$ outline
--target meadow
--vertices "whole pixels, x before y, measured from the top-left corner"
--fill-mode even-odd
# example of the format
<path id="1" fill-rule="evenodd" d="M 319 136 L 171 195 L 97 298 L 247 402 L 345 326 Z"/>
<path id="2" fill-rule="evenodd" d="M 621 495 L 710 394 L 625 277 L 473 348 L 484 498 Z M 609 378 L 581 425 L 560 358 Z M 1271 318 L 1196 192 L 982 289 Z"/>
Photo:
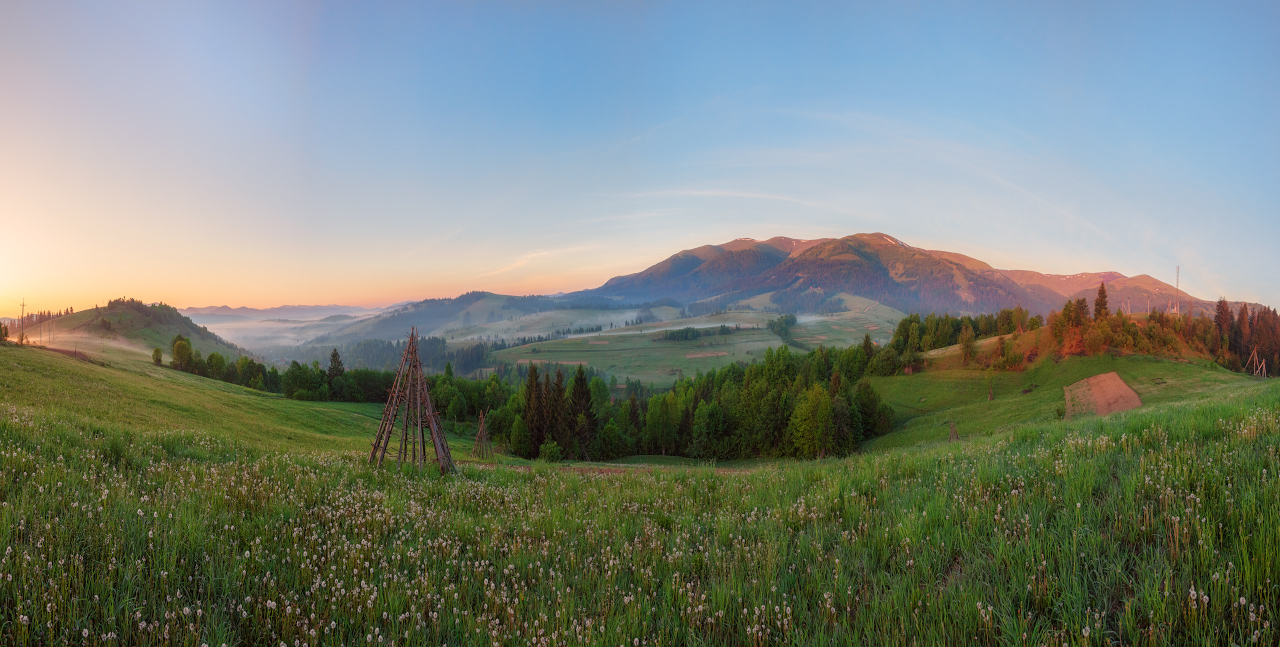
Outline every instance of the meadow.
<path id="1" fill-rule="evenodd" d="M 668 387 L 681 374 L 689 376 L 719 368 L 736 361 L 750 362 L 762 360 L 766 349 L 779 346 L 781 342 L 777 336 L 765 328 L 744 328 L 727 335 L 711 335 L 688 341 L 665 341 L 661 331 L 684 327 L 685 320 L 670 324 L 650 324 L 647 332 L 588 335 L 509 348 L 491 354 L 497 360 L 512 363 L 550 363 L 568 365 L 581 363 L 594 367 L 607 375 L 637 379 L 647 384 Z"/>
<path id="2" fill-rule="evenodd" d="M 5 644 L 146 645 L 459 645 L 1072 644 L 1276 644 L 1272 611 L 1280 596 L 1280 386 L 1263 380 L 1204 387 L 1203 397 L 1166 400 L 1125 414 L 1004 425 L 956 443 L 887 444 L 846 459 L 809 462 L 774 461 L 739 470 L 689 465 L 496 465 L 474 461 L 460 445 L 458 476 L 369 468 L 364 462 L 378 407 L 296 402 L 115 357 L 101 367 L 43 350 L 0 347 L 0 636 Z"/>

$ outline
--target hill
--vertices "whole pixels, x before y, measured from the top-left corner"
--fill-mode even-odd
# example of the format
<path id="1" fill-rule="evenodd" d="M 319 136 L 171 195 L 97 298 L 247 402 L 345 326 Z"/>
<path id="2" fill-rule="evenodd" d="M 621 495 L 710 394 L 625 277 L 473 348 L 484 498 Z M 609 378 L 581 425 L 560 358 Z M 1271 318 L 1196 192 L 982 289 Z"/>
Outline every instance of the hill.
<path id="1" fill-rule="evenodd" d="M 205 355 L 215 352 L 231 358 L 249 354 L 246 350 L 226 341 L 203 326 L 198 325 L 172 307 L 164 304 L 147 304 L 135 299 L 123 298 L 110 301 L 108 305 L 61 316 L 34 327 L 28 327 L 27 336 L 36 344 L 70 350 L 94 344 L 122 344 L 149 352 L 154 348 L 161 348 L 167 353 L 174 335 L 181 335 L 191 340 L 193 349 Z"/>
<path id="2" fill-rule="evenodd" d="M 216 321 L 253 320 L 257 321 L 279 319 L 311 321 L 336 315 L 355 316 L 368 316 L 381 312 L 383 308 L 367 308 L 355 306 L 335 305 L 287 305 L 262 309 L 224 306 L 213 306 L 180 308 L 179 312 L 202 324 Z"/>

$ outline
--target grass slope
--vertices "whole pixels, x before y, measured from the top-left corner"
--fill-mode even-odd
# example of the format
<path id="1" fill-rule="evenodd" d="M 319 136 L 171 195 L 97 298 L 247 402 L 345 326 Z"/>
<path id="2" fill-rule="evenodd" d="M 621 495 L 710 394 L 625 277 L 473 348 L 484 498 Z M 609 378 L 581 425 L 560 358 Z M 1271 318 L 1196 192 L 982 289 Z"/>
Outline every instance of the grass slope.
<path id="1" fill-rule="evenodd" d="M 621 379 L 628 377 L 661 386 L 668 385 L 681 373 L 691 376 L 697 371 L 705 372 L 738 361 L 750 362 L 762 358 L 767 348 L 781 346 L 779 338 L 768 329 L 742 329 L 729 335 L 713 335 L 690 341 L 663 341 L 661 332 L 593 335 L 520 346 L 493 353 L 495 359 L 513 363 L 529 362 L 570 364 L 582 362 Z"/>
<path id="2" fill-rule="evenodd" d="M 593 471 L 464 466 L 458 478 L 370 468 L 340 440 L 354 434 L 351 410 L 262 398 L 258 415 L 202 415 L 204 404 L 248 404 L 249 395 L 186 376 L 92 366 L 33 349 L 1 348 L 0 358 L 0 626 L 6 644 L 246 645 L 251 644 L 649 645 L 1040 644 L 1275 644 L 1280 562 L 1280 383 L 1269 382 L 1114 417 L 1037 423 L 953 445 L 897 449 L 840 460 L 731 471 L 686 467 Z M 254 425 L 293 430 L 304 420 L 322 427 L 293 440 L 254 430 Z M 283 454 L 254 447 L 316 450 Z"/>
<path id="3" fill-rule="evenodd" d="M 1073 357 L 1061 360 L 1044 357 L 1022 372 L 1000 372 L 972 369 L 951 369 L 931 370 L 908 376 L 869 378 L 879 394 L 895 408 L 897 427 L 894 432 L 868 443 L 869 450 L 947 440 L 950 420 L 954 422 L 961 438 L 987 435 L 1021 424 L 1053 421 L 1064 400 L 1062 387 L 1095 375 L 1115 371 L 1141 398 L 1145 409 L 1215 398 L 1228 393 L 1261 391 L 1269 387 L 1267 382 L 1224 370 L 1211 363 L 1142 356 Z M 989 387 L 996 397 L 988 402 Z"/>
<path id="4" fill-rule="evenodd" d="M 181 442 L 201 437 L 230 442 L 256 453 L 267 451 L 367 455 L 382 414 L 382 404 L 322 402 L 302 402 L 153 365 L 139 353 L 116 348 L 104 355 L 93 353 L 103 365 L 84 362 L 49 350 L 0 345 L 0 399 L 13 416 L 38 421 L 41 428 L 126 438 L 175 436 Z M 456 460 L 470 460 L 473 431 L 449 439 Z"/>
<path id="5" fill-rule="evenodd" d="M 193 347 L 204 355 L 216 352 L 233 359 L 247 353 L 226 343 L 216 335 L 196 325 L 183 315 L 177 323 L 160 323 L 129 308 L 110 308 L 103 307 L 78 312 L 60 317 L 28 329 L 27 335 L 33 342 L 54 348 L 92 350 L 94 345 L 103 346 L 123 343 L 149 352 L 154 348 L 161 348 L 167 357 L 174 336 L 180 334 L 190 339 Z M 101 327 L 101 320 L 109 321 L 111 330 Z"/>

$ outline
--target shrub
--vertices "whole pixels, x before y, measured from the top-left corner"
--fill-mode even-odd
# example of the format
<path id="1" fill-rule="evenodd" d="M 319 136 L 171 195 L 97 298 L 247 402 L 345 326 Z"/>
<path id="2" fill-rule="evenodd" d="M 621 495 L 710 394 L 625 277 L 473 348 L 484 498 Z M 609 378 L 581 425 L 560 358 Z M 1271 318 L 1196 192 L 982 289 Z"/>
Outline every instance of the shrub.
<path id="1" fill-rule="evenodd" d="M 881 376 L 885 377 L 895 375 L 900 370 L 901 365 L 898 353 L 892 347 L 886 347 L 876 354 L 871 360 L 867 369 L 867 373 L 876 376 Z"/>
<path id="2" fill-rule="evenodd" d="M 550 463 L 558 462 L 562 460 L 563 454 L 561 447 L 553 440 L 548 440 L 541 445 L 538 456 L 538 460 Z"/>

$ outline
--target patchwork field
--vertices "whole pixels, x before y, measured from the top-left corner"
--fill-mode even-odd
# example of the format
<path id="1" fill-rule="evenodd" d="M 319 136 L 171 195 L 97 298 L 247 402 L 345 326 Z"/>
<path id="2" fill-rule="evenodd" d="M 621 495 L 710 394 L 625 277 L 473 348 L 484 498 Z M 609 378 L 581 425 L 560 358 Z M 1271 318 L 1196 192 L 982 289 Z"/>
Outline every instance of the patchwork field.
<path id="1" fill-rule="evenodd" d="M 796 340 L 811 346 L 844 347 L 861 343 L 865 335 L 869 334 L 873 341 L 882 345 L 890 342 L 897 324 L 905 315 L 901 312 L 872 300 L 842 293 L 838 296 L 850 311 L 826 315 L 802 315 L 793 330 Z"/>
<path id="2" fill-rule="evenodd" d="M 781 345 L 778 337 L 766 329 L 743 329 L 728 335 L 713 335 L 690 341 L 667 341 L 662 339 L 661 326 L 652 325 L 648 333 L 620 333 L 593 335 L 510 348 L 493 354 L 497 360 L 515 363 L 555 363 L 569 365 L 584 362 L 609 375 L 617 376 L 621 380 L 627 377 L 660 386 L 667 385 L 682 373 L 691 376 L 698 371 L 706 372 L 736 361 L 749 362 L 763 358 L 765 349 Z"/>

